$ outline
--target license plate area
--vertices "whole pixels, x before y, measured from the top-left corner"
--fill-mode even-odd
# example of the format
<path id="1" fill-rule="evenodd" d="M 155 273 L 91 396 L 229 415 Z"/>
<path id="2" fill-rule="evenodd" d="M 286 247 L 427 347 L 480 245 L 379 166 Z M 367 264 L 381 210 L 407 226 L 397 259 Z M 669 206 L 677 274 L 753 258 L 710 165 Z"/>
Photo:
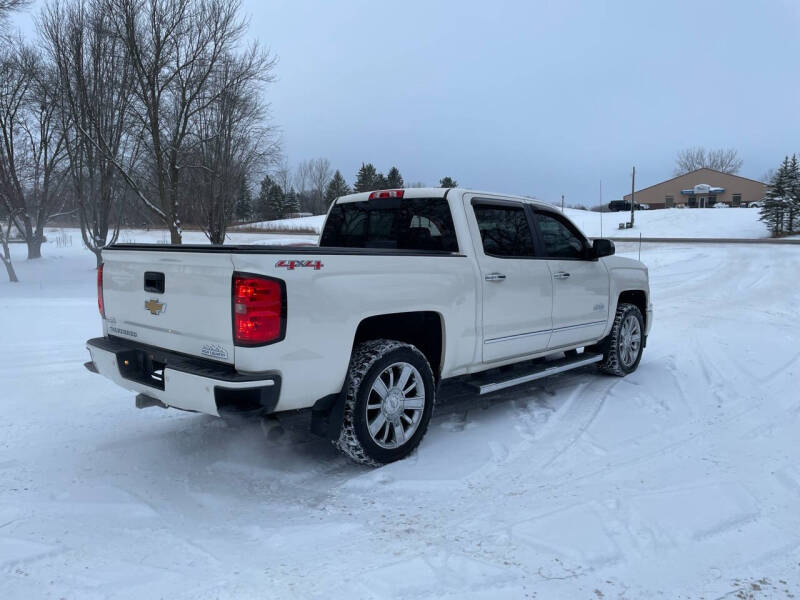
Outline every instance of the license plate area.
<path id="1" fill-rule="evenodd" d="M 116 354 L 119 372 L 123 378 L 143 384 L 157 389 L 164 390 L 164 370 L 166 363 L 160 360 L 152 353 L 144 350 L 133 349 L 119 352 Z"/>

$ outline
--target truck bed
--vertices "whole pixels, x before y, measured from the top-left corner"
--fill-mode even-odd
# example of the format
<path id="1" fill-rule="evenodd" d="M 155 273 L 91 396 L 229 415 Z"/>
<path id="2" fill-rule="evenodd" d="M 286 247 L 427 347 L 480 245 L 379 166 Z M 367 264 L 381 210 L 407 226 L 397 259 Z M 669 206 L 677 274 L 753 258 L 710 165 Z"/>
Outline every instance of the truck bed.
<path id="1" fill-rule="evenodd" d="M 320 398 L 341 389 L 358 324 L 373 315 L 426 312 L 463 325 L 453 330 L 445 339 L 452 347 L 441 354 L 447 368 L 457 369 L 475 360 L 477 297 L 475 266 L 464 254 L 431 250 L 404 250 L 381 248 L 342 248 L 308 246 L 115 244 L 103 250 L 105 311 L 104 334 L 177 353 L 222 362 L 245 374 L 279 370 L 283 381 L 279 411 L 307 407 Z M 233 335 L 232 279 L 236 274 L 269 278 L 284 285 L 285 336 L 264 346 L 235 345 Z M 148 292 L 147 276 L 160 276 L 161 289 Z"/>
<path id="2" fill-rule="evenodd" d="M 117 250 L 200 253 L 245 254 L 289 254 L 312 255 L 397 256 L 441 256 L 464 257 L 461 253 L 431 250 L 411 250 L 387 248 L 349 248 L 297 245 L 260 245 L 256 244 L 224 245 L 185 244 L 179 245 L 130 243 L 108 245 L 105 250 Z"/>

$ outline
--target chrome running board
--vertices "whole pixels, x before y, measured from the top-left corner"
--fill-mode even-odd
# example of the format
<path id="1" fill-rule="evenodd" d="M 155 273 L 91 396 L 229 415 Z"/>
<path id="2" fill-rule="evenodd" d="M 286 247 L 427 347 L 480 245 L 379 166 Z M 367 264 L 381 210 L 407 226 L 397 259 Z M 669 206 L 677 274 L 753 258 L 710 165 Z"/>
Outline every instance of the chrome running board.
<path id="1" fill-rule="evenodd" d="M 572 357 L 568 357 L 538 365 L 522 373 L 518 372 L 507 379 L 483 382 L 478 379 L 470 382 L 471 386 L 477 388 L 479 394 L 482 395 L 529 382 L 563 372 L 596 363 L 602 361 L 602 355 L 596 354 L 583 353 Z"/>

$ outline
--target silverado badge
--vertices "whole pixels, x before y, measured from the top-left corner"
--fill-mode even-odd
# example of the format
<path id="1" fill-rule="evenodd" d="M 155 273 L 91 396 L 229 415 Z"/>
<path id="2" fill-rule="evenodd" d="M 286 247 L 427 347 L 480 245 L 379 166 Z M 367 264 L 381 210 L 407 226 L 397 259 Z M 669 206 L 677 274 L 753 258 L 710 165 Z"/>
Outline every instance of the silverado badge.
<path id="1" fill-rule="evenodd" d="M 144 307 L 153 315 L 158 315 L 165 311 L 166 305 L 159 302 L 155 299 L 145 300 Z"/>

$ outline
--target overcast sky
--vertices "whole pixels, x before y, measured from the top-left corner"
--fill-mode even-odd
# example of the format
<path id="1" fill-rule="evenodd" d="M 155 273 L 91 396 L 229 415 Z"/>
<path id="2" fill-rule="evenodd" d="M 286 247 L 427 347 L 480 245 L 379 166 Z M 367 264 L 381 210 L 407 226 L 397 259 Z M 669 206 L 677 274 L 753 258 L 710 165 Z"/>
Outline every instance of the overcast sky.
<path id="1" fill-rule="evenodd" d="M 284 150 L 292 164 L 307 158 L 326 156 L 351 184 L 362 161 L 373 162 L 383 173 L 396 164 L 407 182 L 421 181 L 434 186 L 446 174 L 465 186 L 534 196 L 555 202 L 565 192 L 568 203 L 597 204 L 601 179 L 604 202 L 629 192 L 631 165 L 637 166 L 637 189 L 671 176 L 676 151 L 692 145 L 736 147 L 745 161 L 741 174 L 758 179 L 787 153 L 800 152 L 800 3 L 795 0 L 754 2 L 574 2 L 366 1 L 244 0 L 244 10 L 251 18 L 250 34 L 278 55 L 277 80 L 268 90 L 274 121 L 282 130 Z M 22 16 L 16 21 L 32 36 L 31 16 Z"/>

